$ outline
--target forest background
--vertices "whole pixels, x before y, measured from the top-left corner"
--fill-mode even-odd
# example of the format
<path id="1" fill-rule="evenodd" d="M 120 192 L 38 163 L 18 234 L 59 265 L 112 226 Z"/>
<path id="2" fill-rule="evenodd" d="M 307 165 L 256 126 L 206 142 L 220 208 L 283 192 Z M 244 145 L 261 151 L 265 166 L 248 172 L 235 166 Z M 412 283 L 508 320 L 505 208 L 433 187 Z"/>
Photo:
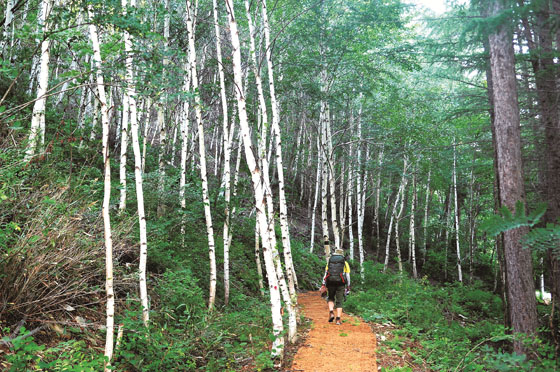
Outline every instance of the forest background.
<path id="1" fill-rule="evenodd" d="M 354 273 L 352 290 L 345 307 L 370 322 L 397 325 L 394 336 L 380 343 L 379 355 L 395 353 L 408 362 L 385 370 L 548 371 L 558 370 L 560 274 L 559 262 L 560 172 L 560 118 L 558 110 L 558 50 L 560 43 L 559 0 L 449 2 L 446 13 L 436 16 L 398 0 L 222 1 L 7 0 L 0 5 L 2 33 L 0 44 L 0 365 L 10 370 L 86 371 L 113 370 L 233 371 L 279 369 L 289 365 L 289 351 L 305 323 L 296 310 L 297 291 L 318 289 L 325 261 L 335 247 L 345 248 Z"/>

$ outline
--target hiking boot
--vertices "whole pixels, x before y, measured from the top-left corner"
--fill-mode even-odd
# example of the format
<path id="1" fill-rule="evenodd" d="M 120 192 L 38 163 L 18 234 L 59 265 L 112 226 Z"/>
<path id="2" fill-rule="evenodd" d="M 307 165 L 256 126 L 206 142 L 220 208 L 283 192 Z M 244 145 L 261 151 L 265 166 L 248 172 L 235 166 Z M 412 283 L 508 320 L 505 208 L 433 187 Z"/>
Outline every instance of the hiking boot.
<path id="1" fill-rule="evenodd" d="M 331 310 L 329 314 L 329 318 L 328 322 L 331 323 L 332 323 L 335 318 L 333 310 L 332 312 Z"/>
<path id="2" fill-rule="evenodd" d="M 341 319 L 338 317 L 336 317 L 336 325 L 341 325 Z"/>

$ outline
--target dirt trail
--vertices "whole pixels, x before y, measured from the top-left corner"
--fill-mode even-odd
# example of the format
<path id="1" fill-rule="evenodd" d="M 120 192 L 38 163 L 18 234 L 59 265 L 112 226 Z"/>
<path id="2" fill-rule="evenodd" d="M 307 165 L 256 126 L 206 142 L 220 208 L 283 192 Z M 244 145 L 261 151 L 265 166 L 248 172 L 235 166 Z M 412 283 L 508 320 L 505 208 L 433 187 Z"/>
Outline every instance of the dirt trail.
<path id="1" fill-rule="evenodd" d="M 318 292 L 309 292 L 298 295 L 298 301 L 303 310 L 305 317 L 311 319 L 312 324 L 307 338 L 296 354 L 290 371 L 315 372 L 377 372 L 376 356 L 375 352 L 376 346 L 376 338 L 368 324 L 358 317 L 352 317 L 343 313 L 341 326 L 328 322 L 328 309 L 325 300 L 321 298 Z"/>

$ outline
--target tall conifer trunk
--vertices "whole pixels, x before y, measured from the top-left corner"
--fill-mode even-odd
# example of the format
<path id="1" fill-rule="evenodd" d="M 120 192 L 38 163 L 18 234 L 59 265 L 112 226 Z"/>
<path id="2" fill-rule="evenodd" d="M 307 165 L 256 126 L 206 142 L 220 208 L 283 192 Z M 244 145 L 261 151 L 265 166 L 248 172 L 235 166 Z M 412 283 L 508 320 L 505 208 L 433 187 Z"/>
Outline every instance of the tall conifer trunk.
<path id="1" fill-rule="evenodd" d="M 514 54 L 511 33 L 505 24 L 500 24 L 495 32 L 489 35 L 491 69 L 493 82 L 493 95 L 495 118 L 494 122 L 501 205 L 506 207 L 512 211 L 516 208 L 516 203 L 525 203 L 525 195 L 521 155 L 520 123 L 515 70 Z M 535 334 L 537 325 L 537 318 L 535 292 L 532 271 L 532 261 L 530 251 L 522 248 L 522 238 L 528 232 L 526 228 L 521 227 L 504 232 L 505 260 L 507 275 L 507 292 L 512 328 L 515 333 Z M 498 16 L 504 9 L 502 1 L 496 0 L 491 4 L 491 15 Z M 514 345 L 514 351 L 518 353 L 524 353 L 528 351 L 520 340 L 515 340 Z"/>

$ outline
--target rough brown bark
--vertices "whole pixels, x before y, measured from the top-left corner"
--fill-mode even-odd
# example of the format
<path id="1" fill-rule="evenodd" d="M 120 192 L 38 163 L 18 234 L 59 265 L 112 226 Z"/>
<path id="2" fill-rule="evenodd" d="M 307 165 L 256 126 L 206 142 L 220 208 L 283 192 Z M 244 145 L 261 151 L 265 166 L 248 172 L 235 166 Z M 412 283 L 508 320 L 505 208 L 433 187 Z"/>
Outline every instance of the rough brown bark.
<path id="1" fill-rule="evenodd" d="M 548 1 L 536 2 L 534 27 L 526 17 L 522 19 L 524 32 L 529 48 L 531 65 L 534 72 L 540 124 L 544 134 L 544 167 L 541 171 L 542 177 L 541 193 L 548 207 L 544 217 L 544 223 L 557 223 L 560 216 L 560 195 L 558 191 L 560 187 L 560 119 L 557 104 L 559 98 L 556 83 L 557 76 L 556 71 L 557 67 L 553 58 L 553 39 L 558 43 L 558 30 L 555 34 L 551 29 L 551 6 L 553 14 L 559 7 L 558 1 L 554 0 L 551 5 Z M 551 279 L 550 288 L 556 307 L 560 311 L 560 264 L 559 257 L 550 249 L 547 255 Z M 551 328 L 556 329 L 558 325 L 553 322 Z M 519 0 L 520 4 L 523 5 L 523 1 Z"/>
<path id="2" fill-rule="evenodd" d="M 491 70 L 493 83 L 493 94 L 495 118 L 493 124 L 495 132 L 495 137 L 500 195 L 500 204 L 513 211 L 517 202 L 525 203 L 525 193 L 523 179 L 521 154 L 520 123 L 515 71 L 514 66 L 514 54 L 511 33 L 503 23 L 489 36 Z M 532 264 L 530 251 L 522 247 L 521 240 L 527 232 L 527 228 L 518 228 L 504 232 L 504 248 L 506 269 L 508 281 L 507 286 L 507 294 L 512 326 L 514 333 L 534 334 L 537 326 L 537 316 L 532 273 Z M 491 15 L 498 15 L 503 9 L 502 1 L 498 0 L 491 5 Z M 514 351 L 518 353 L 527 353 L 526 349 L 520 341 L 514 341 Z"/>

